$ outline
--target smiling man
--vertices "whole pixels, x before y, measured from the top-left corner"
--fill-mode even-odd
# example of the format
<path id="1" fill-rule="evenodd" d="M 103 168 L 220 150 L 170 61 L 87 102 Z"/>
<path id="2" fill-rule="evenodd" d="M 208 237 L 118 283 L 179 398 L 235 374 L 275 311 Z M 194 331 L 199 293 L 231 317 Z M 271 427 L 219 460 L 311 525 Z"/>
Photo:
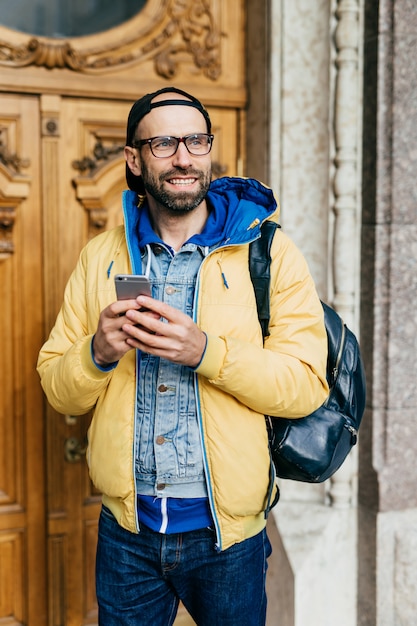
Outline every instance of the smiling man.
<path id="1" fill-rule="evenodd" d="M 184 110 L 180 102 L 191 103 L 184 95 L 174 94 L 161 94 L 153 99 L 150 105 L 150 111 L 139 123 L 132 137 L 128 137 L 128 145 L 125 149 L 126 161 L 133 175 L 142 177 L 144 188 L 148 194 L 149 205 L 155 218 L 158 209 L 179 212 L 186 212 L 197 208 L 203 203 L 202 212 L 208 214 L 205 200 L 211 181 L 211 163 L 210 152 L 214 136 L 210 134 L 209 121 L 194 106 L 189 109 L 186 124 L 183 116 Z M 167 129 L 169 136 L 155 136 L 161 127 Z M 175 136 L 180 127 L 184 128 L 185 135 L 179 138 Z M 135 110 L 133 109 L 131 115 L 134 127 Z M 173 105 L 167 105 L 171 101 Z"/>
<path id="2" fill-rule="evenodd" d="M 172 86 L 144 96 L 134 103 L 128 118 L 125 153 L 128 190 L 123 194 L 124 225 L 96 237 L 86 245 L 66 288 L 63 304 L 49 338 L 39 354 L 38 369 L 48 400 L 60 413 L 76 415 L 93 410 L 87 457 L 91 479 L 104 496 L 98 535 L 96 582 L 101 626 L 171 626 L 181 600 L 199 626 L 264 626 L 266 618 L 265 578 L 270 547 L 265 528 L 266 518 L 277 491 L 270 462 L 264 414 L 296 418 L 313 412 L 327 397 L 326 367 L 327 341 L 320 301 L 303 256 L 281 230 L 276 233 L 271 252 L 271 335 L 263 342 L 248 265 L 248 245 L 260 235 L 260 225 L 266 220 L 277 220 L 280 214 L 272 192 L 255 179 L 223 178 L 211 182 L 211 150 L 213 139 L 209 114 L 197 98 Z M 145 274 L 151 285 L 151 295 L 116 301 L 114 279 L 117 274 Z"/>
<path id="3" fill-rule="evenodd" d="M 125 153 L 128 171 L 127 178 L 134 190 L 146 193 L 149 210 L 154 228 L 160 236 L 167 231 L 179 214 L 194 213 L 181 219 L 181 230 L 184 234 L 187 225 L 190 236 L 201 231 L 208 217 L 208 209 L 206 199 L 211 180 L 211 158 L 210 153 L 214 137 L 210 134 L 211 124 L 207 113 L 203 107 L 187 97 L 184 92 L 161 92 L 144 108 L 144 103 L 141 99 L 133 106 L 128 119 L 127 142 Z M 160 128 L 164 128 L 168 135 L 160 136 Z M 179 128 L 184 134 L 178 138 Z"/>

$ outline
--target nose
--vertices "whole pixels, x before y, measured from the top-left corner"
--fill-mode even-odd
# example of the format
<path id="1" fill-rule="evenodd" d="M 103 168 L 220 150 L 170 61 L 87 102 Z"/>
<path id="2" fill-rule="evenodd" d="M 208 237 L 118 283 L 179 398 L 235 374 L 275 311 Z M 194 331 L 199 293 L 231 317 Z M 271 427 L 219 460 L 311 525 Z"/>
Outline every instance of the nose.
<path id="1" fill-rule="evenodd" d="M 173 156 L 173 165 L 180 167 L 184 169 L 191 165 L 191 156 L 184 142 L 179 142 L 178 147 L 176 152 Z"/>

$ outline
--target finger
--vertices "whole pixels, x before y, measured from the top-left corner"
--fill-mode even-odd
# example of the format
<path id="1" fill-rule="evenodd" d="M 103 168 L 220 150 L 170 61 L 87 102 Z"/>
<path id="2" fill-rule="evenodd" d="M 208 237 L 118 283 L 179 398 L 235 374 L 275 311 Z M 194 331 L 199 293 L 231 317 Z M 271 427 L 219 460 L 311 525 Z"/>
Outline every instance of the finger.
<path id="1" fill-rule="evenodd" d="M 118 317 L 124 315 L 129 310 L 138 310 L 139 306 L 135 299 L 131 299 L 129 300 L 120 300 L 116 301 L 107 307 L 103 312 L 109 317 L 113 318 Z"/>
<path id="2" fill-rule="evenodd" d="M 181 323 L 184 317 L 188 317 L 182 312 L 166 303 L 160 301 L 146 296 L 139 296 L 136 300 L 137 304 L 141 307 L 153 312 L 158 313 L 159 317 L 162 317 L 172 323 Z"/>
<path id="3" fill-rule="evenodd" d="M 137 328 L 141 329 L 149 334 L 157 334 L 163 336 L 171 336 L 173 333 L 173 329 L 168 329 L 169 324 L 161 320 L 159 314 L 151 311 L 143 312 L 130 310 L 126 312 L 126 318 L 127 322 L 123 323 L 121 327 L 123 331 L 132 336 L 136 336 L 134 329 Z"/>
<path id="4" fill-rule="evenodd" d="M 136 348 L 158 356 L 163 356 L 166 352 L 170 350 L 169 344 L 170 342 L 167 338 L 161 335 L 158 335 L 140 326 L 130 326 L 126 325 L 122 328 L 126 331 L 126 343 Z"/>
<path id="5" fill-rule="evenodd" d="M 139 327 L 134 327 L 131 332 L 131 336 L 126 341 L 127 344 L 144 352 L 167 359 L 173 362 L 194 367 L 199 363 L 205 347 L 206 337 L 204 333 L 200 333 L 200 342 L 195 341 L 191 344 L 185 344 L 177 337 L 173 336 L 169 337 L 155 334 L 150 334 Z M 162 324 L 165 327 L 174 326 L 170 324 Z"/>

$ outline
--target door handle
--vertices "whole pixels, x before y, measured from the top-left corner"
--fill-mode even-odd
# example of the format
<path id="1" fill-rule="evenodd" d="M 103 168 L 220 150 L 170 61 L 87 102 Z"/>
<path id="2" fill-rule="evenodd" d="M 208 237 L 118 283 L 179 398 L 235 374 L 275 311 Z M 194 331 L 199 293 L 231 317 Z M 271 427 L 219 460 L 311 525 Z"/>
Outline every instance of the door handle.
<path id="1" fill-rule="evenodd" d="M 76 437 L 70 437 L 65 440 L 64 447 L 64 456 L 66 461 L 70 463 L 76 463 L 80 461 L 82 456 L 86 456 L 87 446 L 87 440 L 85 437 L 84 442 L 80 442 Z"/>

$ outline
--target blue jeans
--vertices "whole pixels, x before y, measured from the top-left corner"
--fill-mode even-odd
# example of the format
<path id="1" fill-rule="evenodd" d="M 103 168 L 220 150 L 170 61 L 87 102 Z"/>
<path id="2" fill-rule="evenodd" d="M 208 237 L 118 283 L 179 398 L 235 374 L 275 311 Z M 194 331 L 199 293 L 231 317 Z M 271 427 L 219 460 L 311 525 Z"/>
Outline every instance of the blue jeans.
<path id="1" fill-rule="evenodd" d="M 190 532 L 164 535 L 142 526 L 139 534 L 134 534 L 120 527 L 109 510 L 103 506 L 99 523 L 96 569 L 96 584 L 99 609 L 99 625 L 104 626 L 170 626 L 174 622 L 180 599 L 198 626 L 264 626 L 266 618 L 266 603 L 265 582 L 268 558 L 271 552 L 271 547 L 265 531 L 222 552 L 215 551 L 215 532 L 208 528 Z"/>

